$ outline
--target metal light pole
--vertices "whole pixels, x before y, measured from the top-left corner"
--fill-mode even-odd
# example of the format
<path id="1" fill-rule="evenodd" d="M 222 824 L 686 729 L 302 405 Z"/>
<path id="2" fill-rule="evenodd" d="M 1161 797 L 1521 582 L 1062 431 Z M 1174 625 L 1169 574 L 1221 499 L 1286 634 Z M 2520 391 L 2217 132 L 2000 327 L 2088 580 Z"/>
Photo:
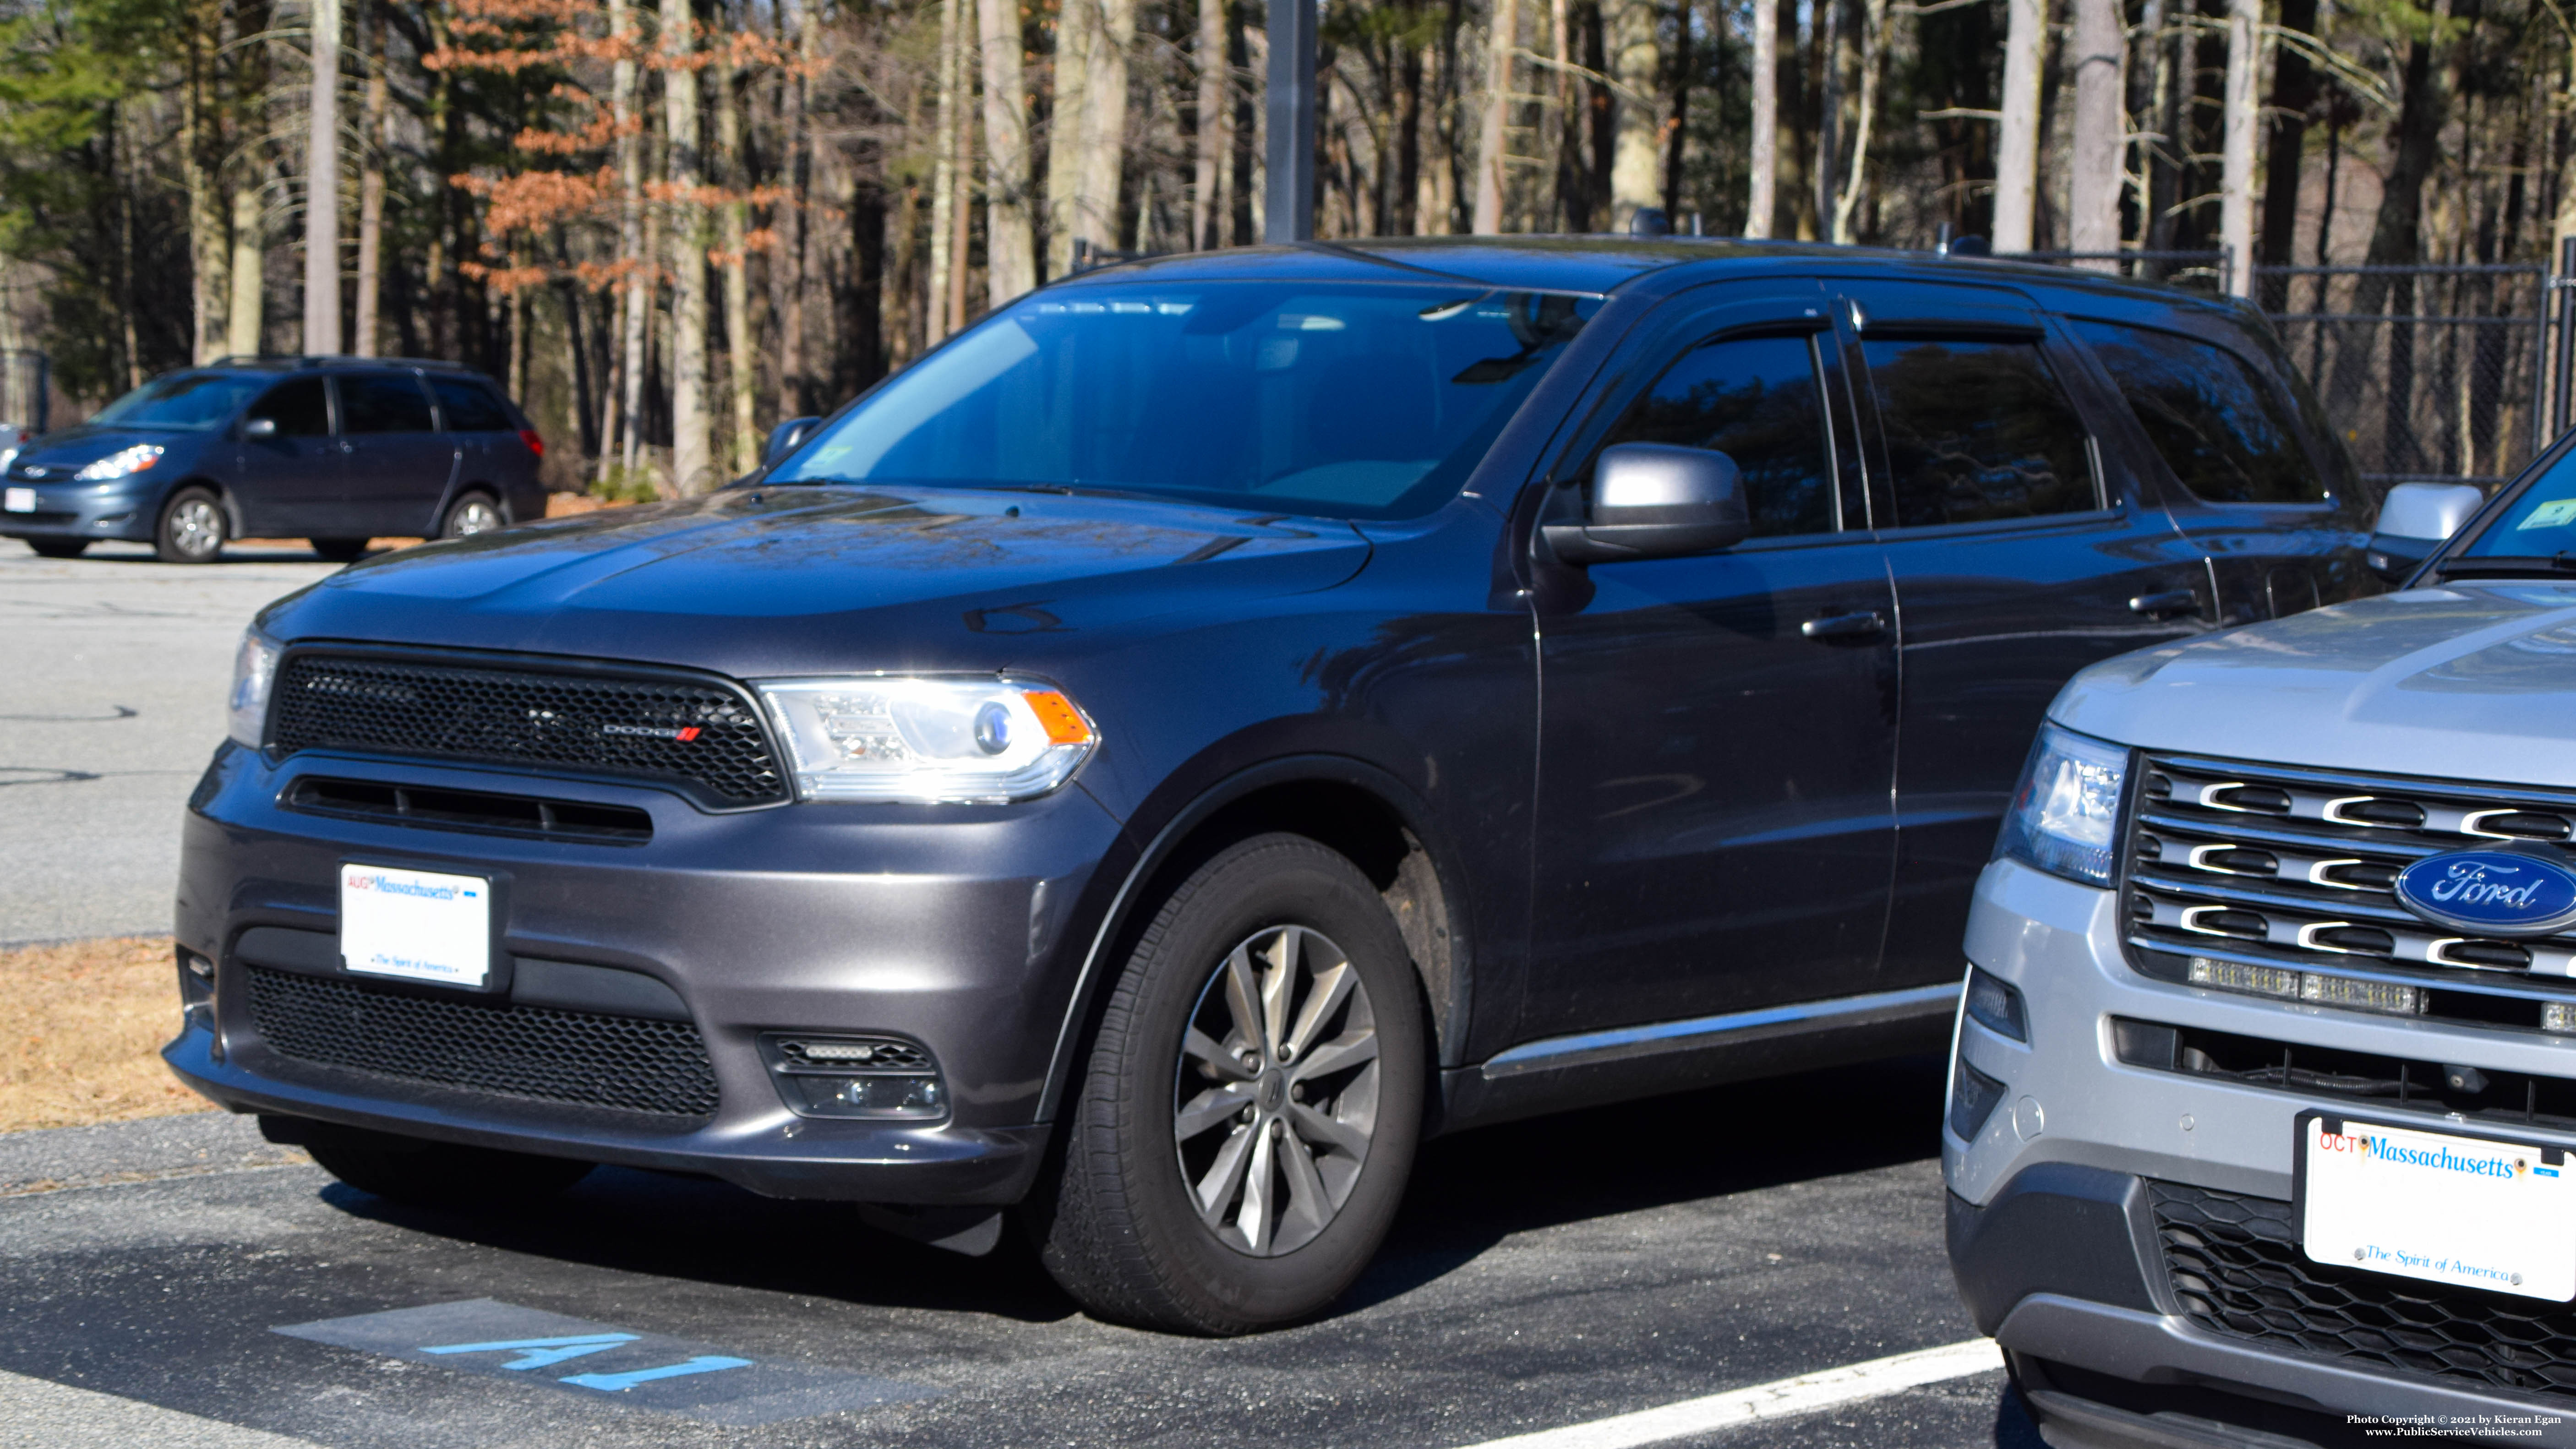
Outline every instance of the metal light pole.
<path id="1" fill-rule="evenodd" d="M 1314 237 L 1314 210 L 1318 0 L 1269 0 L 1267 23 L 1268 56 L 1265 95 L 1267 137 L 1264 242 L 1285 244 Z"/>

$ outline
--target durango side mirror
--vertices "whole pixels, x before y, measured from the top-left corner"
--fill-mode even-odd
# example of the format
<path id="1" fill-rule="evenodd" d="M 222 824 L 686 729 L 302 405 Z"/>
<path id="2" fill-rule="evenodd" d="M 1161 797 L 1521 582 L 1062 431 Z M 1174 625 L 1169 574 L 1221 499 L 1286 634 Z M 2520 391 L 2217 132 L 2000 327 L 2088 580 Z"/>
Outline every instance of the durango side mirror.
<path id="1" fill-rule="evenodd" d="M 2470 484 L 2400 483 L 2387 492 L 2364 560 L 2373 573 L 2392 584 L 2403 579 L 2455 533 L 2484 502 L 2484 493 Z"/>
<path id="2" fill-rule="evenodd" d="M 761 462 L 764 467 L 776 463 L 804 441 L 821 419 L 809 416 L 790 419 L 780 423 L 771 430 L 764 446 Z"/>
<path id="3" fill-rule="evenodd" d="M 277 425 L 274 419 L 265 417 L 253 417 L 244 422 L 242 433 L 246 439 L 263 439 L 275 436 L 277 432 Z"/>
<path id="4" fill-rule="evenodd" d="M 1746 538 L 1751 528 L 1737 464 L 1723 452 L 1662 444 L 1629 443 L 1606 448 L 1596 461 L 1591 508 L 1585 522 L 1543 525 L 1542 534 L 1547 547 L 1564 563 L 1583 564 L 1695 554 L 1726 548 Z"/>

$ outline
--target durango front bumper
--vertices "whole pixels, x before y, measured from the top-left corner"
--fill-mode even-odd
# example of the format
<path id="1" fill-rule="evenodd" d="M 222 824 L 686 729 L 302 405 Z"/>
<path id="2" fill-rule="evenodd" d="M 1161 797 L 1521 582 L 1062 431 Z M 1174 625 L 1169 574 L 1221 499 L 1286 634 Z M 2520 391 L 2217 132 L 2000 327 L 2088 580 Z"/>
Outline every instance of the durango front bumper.
<path id="1" fill-rule="evenodd" d="M 181 968 L 183 993 L 203 997 L 163 1055 L 188 1084 L 225 1107 L 586 1160 L 707 1173 L 771 1195 L 914 1204 L 1003 1204 L 1025 1195 L 1046 1137 L 1040 1104 L 1087 936 L 1078 919 L 1095 867 L 1116 854 L 1117 824 L 1079 787 L 1009 808 L 795 805 L 712 814 L 654 788 L 306 753 L 278 764 L 226 745 L 199 784 L 185 826 L 176 933 L 182 953 L 214 964 L 210 984 Z M 495 879 L 509 986 L 489 996 L 349 976 L 337 966 L 337 880 L 342 860 Z M 944 1081 L 944 1118 L 864 1121 L 794 1109 L 775 1044 L 781 1033 L 890 1038 L 923 1048 Z M 314 813 L 298 782 L 328 778 L 349 799 L 389 784 L 528 799 L 650 817 L 649 840 L 573 840 Z"/>
<path id="2" fill-rule="evenodd" d="M 1970 962 L 2020 993 L 2026 1041 L 1962 1014 L 1952 1084 L 1993 1099 L 1981 1117 L 1962 1111 L 1943 1132 L 1951 1256 L 1962 1293 L 1980 1326 L 2026 1363 L 2025 1384 L 2043 1413 L 2143 1442 L 2215 1443 L 2144 1423 L 2157 1411 L 2186 1413 L 2211 1427 L 2339 1443 L 2352 1415 L 2510 1418 L 2518 1442 L 2576 1446 L 2576 1307 L 2308 1264 L 2290 1210 L 2296 1116 L 2318 1107 L 2460 1131 L 2499 1130 L 2576 1147 L 2576 1132 L 2448 1118 L 2438 1097 L 2406 1104 L 2225 1080 L 2139 1062 L 2137 1024 L 2201 1034 L 2542 1077 L 2576 1077 L 2576 1046 L 2520 1031 L 2489 1031 L 2248 997 L 2153 980 L 2130 969 L 2118 935 L 2117 897 L 2006 861 L 1987 867 L 1966 941 Z"/>

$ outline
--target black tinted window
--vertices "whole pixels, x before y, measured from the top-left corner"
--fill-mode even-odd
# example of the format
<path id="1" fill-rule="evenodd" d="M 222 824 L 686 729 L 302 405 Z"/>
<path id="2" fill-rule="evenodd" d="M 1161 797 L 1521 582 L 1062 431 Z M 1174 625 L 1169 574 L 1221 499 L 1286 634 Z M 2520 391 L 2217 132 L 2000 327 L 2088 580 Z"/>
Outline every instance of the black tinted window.
<path id="1" fill-rule="evenodd" d="M 219 373 L 183 373 L 158 379 L 117 399 L 89 419 L 91 425 L 199 431 L 209 431 L 226 426 L 236 411 L 261 386 L 258 378 Z"/>
<path id="2" fill-rule="evenodd" d="M 1652 442 L 1704 448 L 1727 453 L 1740 468 L 1756 537 L 1827 532 L 1836 528 L 1833 477 L 1817 363 L 1808 337 L 1731 338 L 1698 346 L 1674 364 L 1634 406 L 1606 442 Z"/>
<path id="3" fill-rule="evenodd" d="M 451 431 L 513 431 L 516 425 L 499 400 L 480 384 L 469 379 L 433 376 L 430 381 L 447 429 Z"/>
<path id="4" fill-rule="evenodd" d="M 434 425 L 428 399 L 414 378 L 407 374 L 351 374 L 338 377 L 344 433 L 432 432 Z"/>
<path id="5" fill-rule="evenodd" d="M 2219 346 L 2175 334 L 2098 322 L 2071 324 L 2107 369 L 2161 456 L 2186 488 L 2201 499 L 2232 502 L 2299 503 L 2323 501 L 2326 489 L 2300 447 L 2284 402 L 2235 354 Z"/>
<path id="6" fill-rule="evenodd" d="M 266 418 L 275 422 L 277 434 L 284 436 L 328 436 L 330 429 L 323 381 L 317 376 L 289 380 L 274 387 L 252 406 L 247 416 L 254 419 Z"/>
<path id="7" fill-rule="evenodd" d="M 1878 339 L 1863 343 L 1884 428 L 1895 493 L 1896 526 L 1913 527 L 2034 517 L 2100 508 L 2085 429 L 2033 342 L 1980 339 L 1932 340 Z"/>

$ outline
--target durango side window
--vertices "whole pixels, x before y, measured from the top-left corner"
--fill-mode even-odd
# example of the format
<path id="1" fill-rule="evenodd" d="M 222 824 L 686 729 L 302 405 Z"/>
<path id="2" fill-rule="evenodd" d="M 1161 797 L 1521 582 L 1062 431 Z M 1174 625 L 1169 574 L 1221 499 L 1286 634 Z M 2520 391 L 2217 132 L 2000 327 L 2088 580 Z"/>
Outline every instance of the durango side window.
<path id="1" fill-rule="evenodd" d="M 2102 362 L 2162 458 L 2190 493 L 2206 501 L 2250 503 L 2311 503 L 2325 501 L 2325 485 L 2296 442 L 2296 435 L 2277 398 L 2241 359 L 2225 348 L 2177 334 L 2100 322 L 2070 323 Z"/>
<path id="2" fill-rule="evenodd" d="M 2014 519 L 2093 510 L 2103 507 L 2090 460 L 2087 431 L 2032 341 L 1967 338 L 1928 340 L 1875 338 L 1863 344 L 1880 412 L 1893 479 L 1897 527 L 1915 527 Z"/>
<path id="3" fill-rule="evenodd" d="M 1834 477 L 1813 343 L 1806 335 L 1722 339 L 1694 348 L 1671 367 L 1604 440 L 1604 445 L 1645 442 L 1704 448 L 1725 453 L 1739 466 L 1755 537 L 1831 532 L 1837 527 Z"/>

